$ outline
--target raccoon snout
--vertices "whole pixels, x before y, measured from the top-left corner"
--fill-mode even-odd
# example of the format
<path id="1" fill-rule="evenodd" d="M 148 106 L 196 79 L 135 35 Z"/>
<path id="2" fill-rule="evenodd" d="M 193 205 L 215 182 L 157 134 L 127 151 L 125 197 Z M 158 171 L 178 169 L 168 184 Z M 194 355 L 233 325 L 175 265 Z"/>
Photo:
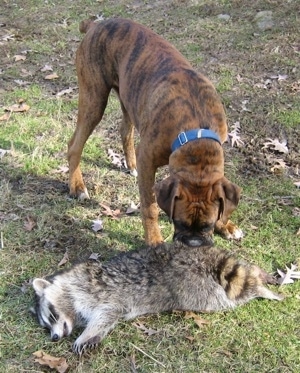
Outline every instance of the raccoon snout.
<path id="1" fill-rule="evenodd" d="M 59 334 L 54 334 L 51 338 L 52 342 L 56 342 L 61 338 L 57 335 Z"/>

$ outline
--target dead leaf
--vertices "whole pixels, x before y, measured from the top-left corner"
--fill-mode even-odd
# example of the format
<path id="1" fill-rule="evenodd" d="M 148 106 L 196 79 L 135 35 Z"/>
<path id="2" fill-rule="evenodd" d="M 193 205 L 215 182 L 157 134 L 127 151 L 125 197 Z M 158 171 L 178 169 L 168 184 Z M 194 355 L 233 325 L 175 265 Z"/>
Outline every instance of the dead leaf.
<path id="1" fill-rule="evenodd" d="M 104 204 L 100 203 L 100 206 L 104 208 L 106 210 L 102 211 L 101 210 L 101 214 L 111 217 L 113 219 L 119 219 L 121 214 L 121 213 L 120 209 L 114 210 L 113 210 L 108 206 Z"/>
<path id="2" fill-rule="evenodd" d="M 267 138 L 268 141 L 264 143 L 264 147 L 262 149 L 269 149 L 277 151 L 283 153 L 288 153 L 287 142 L 286 140 L 283 140 L 281 143 L 277 138 L 273 140 L 274 139 Z"/>
<path id="3" fill-rule="evenodd" d="M 51 65 L 46 64 L 41 70 L 41 72 L 52 71 L 53 71 L 53 69 Z"/>
<path id="4" fill-rule="evenodd" d="M 154 330 L 150 328 L 150 329 L 146 327 L 145 326 L 145 325 L 139 322 L 133 322 L 132 325 L 139 329 L 143 331 L 144 333 L 145 334 L 149 336 L 159 333 L 159 331 L 158 330 Z"/>
<path id="5" fill-rule="evenodd" d="M 229 143 L 230 141 L 232 148 L 236 144 L 237 147 L 240 147 L 244 145 L 244 142 L 241 140 L 240 135 L 240 122 L 238 121 L 233 124 L 232 132 L 228 133 Z"/>
<path id="6" fill-rule="evenodd" d="M 116 165 L 118 167 L 122 167 L 123 165 L 122 161 L 121 157 L 122 158 L 120 154 L 115 153 L 112 149 L 108 149 L 108 154 L 111 159 L 112 164 Z"/>
<path id="7" fill-rule="evenodd" d="M 138 205 L 134 205 L 136 204 L 132 201 L 131 200 L 130 205 L 127 209 L 126 212 L 126 214 L 131 215 L 129 214 L 133 214 L 137 212 L 138 212 L 139 208 L 139 203 Z"/>
<path id="8" fill-rule="evenodd" d="M 191 342 L 193 342 L 195 339 L 195 337 L 189 336 L 185 336 L 186 340 L 187 339 Z"/>
<path id="9" fill-rule="evenodd" d="M 54 357 L 52 356 L 47 354 L 41 350 L 37 351 L 32 354 L 37 358 L 35 358 L 35 362 L 39 363 L 40 365 L 44 365 L 56 370 L 57 372 L 61 373 L 65 373 L 68 369 L 69 367 L 67 363 L 65 358 L 61 357 L 62 358 Z"/>
<path id="10" fill-rule="evenodd" d="M 32 286 L 32 280 L 25 280 L 22 284 L 21 288 L 21 292 L 24 294 L 27 293 L 28 289 L 30 289 Z"/>
<path id="11" fill-rule="evenodd" d="M 299 228 L 296 234 L 298 237 L 300 234 L 300 228 Z"/>
<path id="12" fill-rule="evenodd" d="M 24 77 L 31 76 L 34 74 L 32 72 L 28 71 L 25 69 L 21 69 L 21 76 Z"/>
<path id="13" fill-rule="evenodd" d="M 103 221 L 101 220 L 93 220 L 92 229 L 95 233 L 96 232 L 103 230 Z"/>
<path id="14" fill-rule="evenodd" d="M 10 116 L 11 116 L 11 112 L 6 112 L 0 117 L 0 121 L 5 121 L 9 120 Z"/>
<path id="15" fill-rule="evenodd" d="M 295 217 L 300 217 L 300 208 L 296 207 L 294 207 L 292 211 L 292 215 Z"/>
<path id="16" fill-rule="evenodd" d="M 59 166 L 56 170 L 52 170 L 51 173 L 54 174 L 63 173 L 67 173 L 69 171 L 69 167 L 67 166 Z"/>
<path id="17" fill-rule="evenodd" d="M 58 267 L 60 267 L 64 265 L 69 261 L 68 253 L 67 250 L 64 254 L 63 258 L 61 260 L 58 265 Z"/>
<path id="18" fill-rule="evenodd" d="M 27 112 L 30 108 L 30 106 L 26 104 L 25 103 L 24 101 L 20 100 L 21 101 L 17 104 L 14 104 L 9 107 L 3 109 L 6 111 L 11 112 Z"/>
<path id="19" fill-rule="evenodd" d="M 198 315 L 193 312 L 186 312 L 185 314 L 185 318 L 187 319 L 192 318 L 196 324 L 197 324 L 199 328 L 203 327 L 205 325 L 209 324 L 209 321 L 206 320 L 202 318 Z"/>
<path id="20" fill-rule="evenodd" d="M 278 282 L 281 286 L 286 284 L 290 284 L 294 282 L 294 279 L 300 279 L 300 271 L 295 271 L 297 268 L 297 266 L 293 264 L 292 263 L 290 268 L 289 269 L 286 265 L 286 273 L 278 269 L 277 270 L 277 271 L 280 276 L 280 277 L 278 280 Z"/>
<path id="21" fill-rule="evenodd" d="M 61 91 L 56 94 L 57 97 L 61 97 L 62 96 L 73 92 L 73 88 L 67 88 L 69 89 L 65 89 Z"/>
<path id="22" fill-rule="evenodd" d="M 282 171 L 288 167 L 283 159 L 279 159 L 271 158 L 271 159 L 275 164 L 271 167 L 270 171 L 276 174 L 282 173 Z"/>
<path id="23" fill-rule="evenodd" d="M 244 142 L 243 142 L 238 134 L 234 132 L 232 132 L 228 133 L 228 134 L 232 148 L 236 143 L 237 147 L 240 147 L 244 145 Z"/>
<path id="24" fill-rule="evenodd" d="M 243 100 L 242 103 L 242 111 L 251 112 L 251 110 L 250 110 L 245 106 L 248 104 L 249 100 Z"/>
<path id="25" fill-rule="evenodd" d="M 288 75 L 283 75 L 279 74 L 277 75 L 271 75 L 270 78 L 273 79 L 280 81 L 285 80 L 288 78 Z"/>
<path id="26" fill-rule="evenodd" d="M 47 75 L 43 78 L 46 80 L 50 80 L 57 79 L 59 76 L 55 73 Z"/>
<path id="27" fill-rule="evenodd" d="M 17 79 L 13 81 L 17 84 L 17 85 L 22 86 L 30 85 L 31 83 L 27 81 L 19 80 L 21 79 Z"/>
<path id="28" fill-rule="evenodd" d="M 15 62 L 21 61 L 25 61 L 26 60 L 26 56 L 22 55 L 16 55 L 14 56 Z"/>
<path id="29" fill-rule="evenodd" d="M 33 217 L 29 216 L 28 215 L 25 219 L 24 225 L 24 229 L 27 231 L 32 231 L 36 226 L 37 225 L 35 219 Z"/>
<path id="30" fill-rule="evenodd" d="M 97 261 L 98 260 L 99 260 L 100 255 L 97 253 L 92 253 L 89 257 L 88 259 Z"/>

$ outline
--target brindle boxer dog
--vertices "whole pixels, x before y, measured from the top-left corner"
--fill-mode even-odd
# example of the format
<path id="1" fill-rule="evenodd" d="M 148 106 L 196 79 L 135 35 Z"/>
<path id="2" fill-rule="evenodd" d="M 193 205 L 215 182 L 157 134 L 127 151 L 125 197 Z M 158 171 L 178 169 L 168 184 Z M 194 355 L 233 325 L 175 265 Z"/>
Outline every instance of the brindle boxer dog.
<path id="1" fill-rule="evenodd" d="M 136 174 L 137 166 L 142 218 L 147 244 L 155 245 L 163 241 L 158 224 L 158 211 L 156 201 L 174 223 L 175 228 L 174 239 L 182 241 L 191 246 L 201 245 L 204 238 L 210 240 L 214 229 L 228 239 L 241 237 L 241 232 L 228 218 L 239 203 L 240 188 L 224 178 L 224 156 L 221 144 L 227 139 L 227 126 L 223 106 L 211 82 L 204 76 L 194 70 L 190 64 L 173 46 L 149 29 L 130 20 L 122 19 L 112 19 L 101 22 L 83 21 L 80 26 L 80 31 L 86 33 L 77 51 L 76 61 L 79 89 L 79 102 L 77 127 L 69 143 L 68 153 L 70 194 L 79 198 L 89 198 L 79 166 L 80 160 L 85 143 L 102 117 L 107 104 L 109 94 L 112 89 L 119 95 L 123 116 L 120 131 L 127 165 L 132 174 Z M 157 168 L 169 164 L 170 176 L 155 185 L 155 175 Z M 134 146 L 134 127 L 140 133 L 140 142 L 135 153 Z"/>

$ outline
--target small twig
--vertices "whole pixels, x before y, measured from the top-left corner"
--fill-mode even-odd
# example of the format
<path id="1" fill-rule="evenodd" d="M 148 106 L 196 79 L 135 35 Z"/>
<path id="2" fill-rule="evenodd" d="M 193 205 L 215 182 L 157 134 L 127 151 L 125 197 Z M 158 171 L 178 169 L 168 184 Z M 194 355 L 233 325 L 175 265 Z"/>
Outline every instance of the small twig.
<path id="1" fill-rule="evenodd" d="M 151 356 L 138 347 L 134 345 L 134 344 L 130 342 L 131 345 L 146 356 L 151 359 L 155 362 L 164 367 L 165 368 L 166 366 L 162 363 Z"/>
<path id="2" fill-rule="evenodd" d="M 0 232 L 0 249 L 4 249 L 4 243 L 3 236 L 3 232 Z"/>

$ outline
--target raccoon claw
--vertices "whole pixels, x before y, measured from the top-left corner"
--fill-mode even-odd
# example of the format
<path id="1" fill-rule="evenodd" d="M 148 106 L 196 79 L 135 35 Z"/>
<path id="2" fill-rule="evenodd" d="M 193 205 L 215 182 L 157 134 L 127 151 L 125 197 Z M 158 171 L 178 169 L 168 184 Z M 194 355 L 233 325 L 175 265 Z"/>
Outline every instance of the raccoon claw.
<path id="1" fill-rule="evenodd" d="M 100 341 L 100 337 L 99 336 L 95 336 L 85 341 L 87 342 L 82 343 L 78 344 L 80 343 L 75 342 L 73 346 L 73 351 L 77 354 L 81 356 L 87 349 L 94 349 L 98 347 Z"/>

